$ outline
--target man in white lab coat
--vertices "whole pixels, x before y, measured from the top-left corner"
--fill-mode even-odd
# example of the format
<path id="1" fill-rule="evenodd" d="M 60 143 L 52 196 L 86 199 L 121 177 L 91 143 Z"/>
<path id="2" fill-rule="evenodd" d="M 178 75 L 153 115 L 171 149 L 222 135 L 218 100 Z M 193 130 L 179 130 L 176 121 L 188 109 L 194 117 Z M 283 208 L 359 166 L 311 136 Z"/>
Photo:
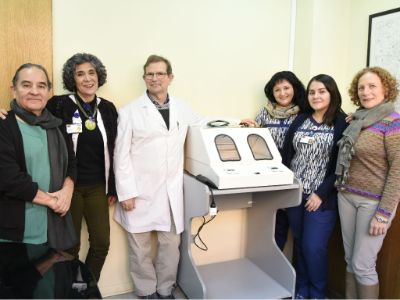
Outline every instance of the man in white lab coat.
<path id="1" fill-rule="evenodd" d="M 200 120 L 199 116 L 186 104 L 168 95 L 168 88 L 173 79 L 172 69 L 169 61 L 163 57 L 151 55 L 144 66 L 144 79 L 147 89 L 143 95 L 120 109 L 118 124 L 118 134 L 115 147 L 114 162 L 116 185 L 119 203 L 116 208 L 114 218 L 126 231 L 128 236 L 130 265 L 131 274 L 137 295 L 141 298 L 173 298 L 172 291 L 175 285 L 179 258 L 180 234 L 183 230 L 183 178 L 184 144 L 188 126 Z M 154 263 L 152 262 L 151 239 L 151 231 L 156 231 L 158 242 L 157 256 Z"/>

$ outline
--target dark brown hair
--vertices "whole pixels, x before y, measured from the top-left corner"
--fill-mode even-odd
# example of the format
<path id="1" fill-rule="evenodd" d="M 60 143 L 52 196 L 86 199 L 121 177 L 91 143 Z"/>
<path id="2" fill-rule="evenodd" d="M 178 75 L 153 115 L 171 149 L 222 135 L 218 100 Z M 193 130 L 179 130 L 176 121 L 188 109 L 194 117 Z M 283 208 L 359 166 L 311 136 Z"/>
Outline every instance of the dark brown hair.
<path id="1" fill-rule="evenodd" d="M 309 94 L 309 90 L 311 83 L 315 81 L 320 82 L 325 86 L 330 95 L 330 102 L 327 110 L 324 115 L 323 122 L 328 125 L 331 126 L 334 120 L 338 114 L 341 110 L 342 98 L 339 90 L 337 85 L 335 81 L 331 76 L 324 74 L 320 74 L 311 78 L 307 86 L 307 95 Z M 307 100 L 308 111 L 314 111 Z"/>

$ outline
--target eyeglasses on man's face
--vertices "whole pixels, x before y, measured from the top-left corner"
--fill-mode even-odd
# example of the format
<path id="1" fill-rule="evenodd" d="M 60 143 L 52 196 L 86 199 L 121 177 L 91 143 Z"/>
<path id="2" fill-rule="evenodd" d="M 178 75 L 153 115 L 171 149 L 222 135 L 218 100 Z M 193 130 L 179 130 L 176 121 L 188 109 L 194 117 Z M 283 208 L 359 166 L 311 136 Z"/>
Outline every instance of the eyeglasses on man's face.
<path id="1" fill-rule="evenodd" d="M 154 72 L 149 72 L 144 75 L 145 79 L 153 79 L 155 77 L 157 79 L 162 79 L 166 77 L 168 75 L 167 72 L 160 72 L 152 73 Z"/>

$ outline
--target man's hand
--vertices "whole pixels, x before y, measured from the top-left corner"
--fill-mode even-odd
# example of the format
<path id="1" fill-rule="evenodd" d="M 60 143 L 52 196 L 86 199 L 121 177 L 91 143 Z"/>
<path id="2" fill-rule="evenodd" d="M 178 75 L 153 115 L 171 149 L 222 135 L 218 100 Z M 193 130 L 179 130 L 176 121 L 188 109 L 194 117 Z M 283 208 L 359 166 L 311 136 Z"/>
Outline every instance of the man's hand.
<path id="1" fill-rule="evenodd" d="M 136 208 L 135 203 L 135 198 L 131 198 L 120 202 L 123 209 L 129 211 L 130 211 Z"/>

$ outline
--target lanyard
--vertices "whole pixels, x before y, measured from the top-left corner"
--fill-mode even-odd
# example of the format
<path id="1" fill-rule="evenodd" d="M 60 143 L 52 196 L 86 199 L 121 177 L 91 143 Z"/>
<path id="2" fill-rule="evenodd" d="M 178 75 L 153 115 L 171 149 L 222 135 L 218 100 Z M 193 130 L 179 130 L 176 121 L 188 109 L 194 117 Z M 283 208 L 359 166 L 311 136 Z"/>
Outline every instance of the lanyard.
<path id="1" fill-rule="evenodd" d="M 88 108 L 88 110 L 91 115 L 89 116 L 86 110 L 82 108 L 79 99 L 75 99 L 77 100 L 76 103 L 78 107 L 83 114 L 87 119 L 85 122 L 85 127 L 89 130 L 91 131 L 95 129 L 96 127 L 95 117 L 97 113 L 97 101 L 95 97 L 94 101 L 95 101 L 94 111 L 92 114 L 91 112 L 89 104 L 84 103 L 86 108 L 86 104 Z"/>

